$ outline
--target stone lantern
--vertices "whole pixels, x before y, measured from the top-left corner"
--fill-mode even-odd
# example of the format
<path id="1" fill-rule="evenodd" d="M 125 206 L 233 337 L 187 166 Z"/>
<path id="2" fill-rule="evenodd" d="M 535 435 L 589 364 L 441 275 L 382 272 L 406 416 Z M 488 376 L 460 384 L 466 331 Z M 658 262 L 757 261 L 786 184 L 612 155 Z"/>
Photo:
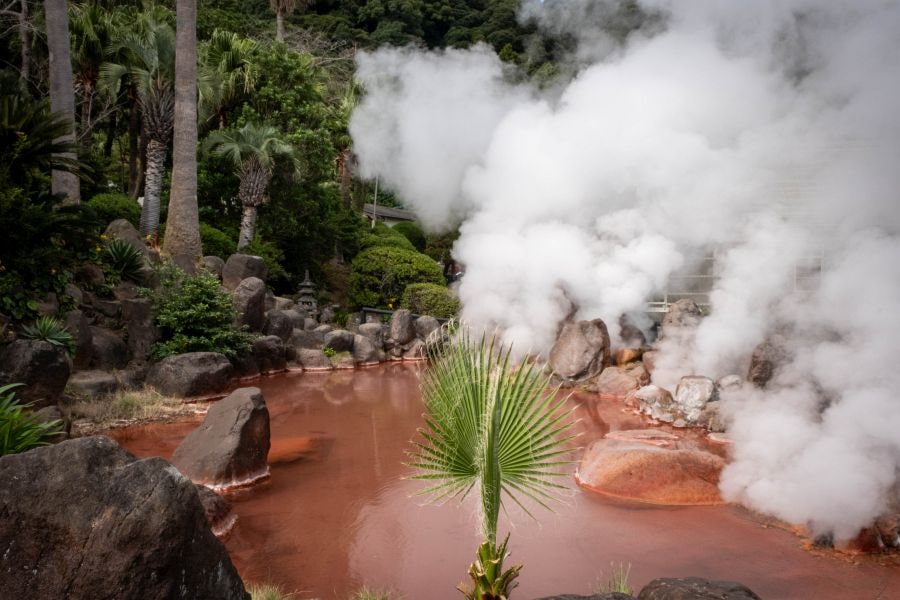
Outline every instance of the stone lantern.
<path id="1" fill-rule="evenodd" d="M 300 310 L 305 311 L 307 316 L 316 319 L 318 316 L 318 310 L 316 298 L 316 286 L 310 279 L 308 270 L 306 270 L 304 279 L 300 284 L 295 302 Z"/>

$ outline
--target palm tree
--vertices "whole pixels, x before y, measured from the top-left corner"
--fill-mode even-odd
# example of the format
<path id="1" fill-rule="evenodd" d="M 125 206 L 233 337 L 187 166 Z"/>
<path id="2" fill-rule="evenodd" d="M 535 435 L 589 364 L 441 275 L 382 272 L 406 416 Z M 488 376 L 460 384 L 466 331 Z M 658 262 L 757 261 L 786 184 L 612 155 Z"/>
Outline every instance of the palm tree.
<path id="1" fill-rule="evenodd" d="M 239 237 L 237 247 L 241 250 L 253 240 L 257 218 L 258 207 L 268 201 L 267 189 L 272 177 L 275 163 L 278 158 L 289 159 L 294 174 L 299 170 L 293 147 L 282 139 L 277 129 L 271 126 L 249 123 L 236 130 L 222 130 L 214 132 L 207 138 L 206 146 L 213 154 L 223 157 L 234 165 L 240 182 L 238 195 L 243 207 Z"/>
<path id="2" fill-rule="evenodd" d="M 510 366 L 511 350 L 483 337 L 476 345 L 464 330 L 454 342 L 432 352 L 433 365 L 423 379 L 422 390 L 427 413 L 411 466 L 419 471 L 413 477 L 433 482 L 422 493 L 439 500 L 465 495 L 477 485 L 480 493 L 484 541 L 478 549 L 477 559 L 468 570 L 474 585 L 470 590 L 459 588 L 472 600 L 500 600 L 508 598 L 521 565 L 503 571 L 507 540 L 497 546 L 497 525 L 503 493 L 527 512 L 519 495 L 527 497 L 546 508 L 554 488 L 563 488 L 552 479 L 560 476 L 559 467 L 569 463 L 561 459 L 568 451 L 565 444 L 574 437 L 566 432 L 572 424 L 564 399 L 556 399 L 556 391 L 546 394 L 549 381 L 533 363 L 525 363 L 514 369 Z"/>
<path id="3" fill-rule="evenodd" d="M 177 0 L 176 12 L 175 103 L 173 157 L 173 169 L 165 237 L 163 247 L 164 252 L 173 257 L 183 257 L 189 261 L 199 259 L 202 249 L 199 231 L 199 219 L 197 197 L 197 145 L 198 137 L 197 114 L 198 103 L 197 92 L 197 44 L 196 29 L 197 11 L 196 0 Z"/>
<path id="4" fill-rule="evenodd" d="M 285 33 L 284 21 L 285 17 L 290 14 L 298 7 L 303 8 L 309 4 L 308 0 L 270 0 L 270 6 L 276 17 L 276 40 L 283 41 Z"/>
<path id="5" fill-rule="evenodd" d="M 142 17 L 137 30 L 127 34 L 111 48 L 110 54 L 119 54 L 123 60 L 117 63 L 107 62 L 101 68 L 101 80 L 108 89 L 117 94 L 123 85 L 131 85 L 135 91 L 137 104 L 141 111 L 142 129 L 147 142 L 146 161 L 144 168 L 145 191 L 141 219 L 141 232 L 145 235 L 155 235 L 159 225 L 160 196 L 167 152 L 173 129 L 175 101 L 174 79 L 175 47 L 175 33 L 170 25 L 157 20 L 151 15 L 145 13 Z"/>
<path id="6" fill-rule="evenodd" d="M 51 109 L 74 124 L 74 93 L 72 69 L 70 58 L 70 43 L 67 4 L 66 0 L 44 0 L 47 39 L 49 54 L 49 74 Z M 51 187 L 54 194 L 64 195 L 69 203 L 76 204 L 80 202 L 80 190 L 78 176 L 70 171 L 53 170 L 51 178 Z M 64 136 L 65 140 L 74 140 L 74 130 Z M 75 160 L 75 153 L 67 153 L 65 158 Z"/>
<path id="7" fill-rule="evenodd" d="M 252 59 L 254 53 L 258 45 L 254 40 L 217 29 L 206 42 L 200 46 L 199 102 L 200 122 L 207 125 L 213 122 L 220 128 L 227 126 L 226 116 L 228 109 L 254 90 L 259 76 L 259 69 Z"/>

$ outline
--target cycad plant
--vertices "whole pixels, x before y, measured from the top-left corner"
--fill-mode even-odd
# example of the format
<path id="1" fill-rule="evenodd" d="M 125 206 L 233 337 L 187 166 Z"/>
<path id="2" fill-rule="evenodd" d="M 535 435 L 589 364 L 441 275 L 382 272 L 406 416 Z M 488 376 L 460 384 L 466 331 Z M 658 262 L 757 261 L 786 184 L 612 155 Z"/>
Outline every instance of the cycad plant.
<path id="1" fill-rule="evenodd" d="M 118 279 L 141 283 L 143 279 L 145 263 L 142 253 L 129 242 L 119 239 L 115 239 L 107 242 L 103 259 L 111 271 Z"/>
<path id="2" fill-rule="evenodd" d="M 66 349 L 69 355 L 74 355 L 75 351 L 75 341 L 73 336 L 65 327 L 62 321 L 54 317 L 45 315 L 37 318 L 34 323 L 23 327 L 21 336 L 26 339 L 40 340 L 45 341 L 53 345 Z"/>
<path id="3" fill-rule="evenodd" d="M 549 380 L 535 364 L 528 362 L 512 367 L 511 350 L 493 339 L 483 338 L 476 344 L 463 329 L 452 343 L 434 346 L 431 357 L 434 362 L 421 383 L 426 408 L 425 427 L 419 430 L 423 440 L 417 441 L 411 466 L 418 471 L 413 477 L 433 483 L 421 492 L 437 501 L 467 495 L 476 485 L 480 493 L 483 541 L 478 550 L 476 562 L 469 569 L 473 588 L 459 588 L 470 600 L 505 600 L 510 594 L 521 566 L 503 569 L 508 539 L 497 545 L 497 524 L 503 497 L 510 499 L 530 515 L 523 502 L 527 498 L 545 507 L 564 486 L 553 480 L 562 474 L 559 467 L 566 465 L 567 443 L 575 436 L 570 433 L 571 413 L 565 406 L 565 399 L 557 397 L 558 389 L 548 391 Z"/>

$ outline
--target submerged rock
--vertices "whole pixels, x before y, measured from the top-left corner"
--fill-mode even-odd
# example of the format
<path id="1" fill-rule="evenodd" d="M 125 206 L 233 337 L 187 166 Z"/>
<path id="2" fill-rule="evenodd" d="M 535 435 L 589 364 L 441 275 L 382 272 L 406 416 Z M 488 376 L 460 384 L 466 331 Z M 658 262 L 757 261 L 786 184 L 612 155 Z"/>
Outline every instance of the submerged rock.
<path id="1" fill-rule="evenodd" d="M 269 414 L 261 392 L 257 387 L 238 388 L 228 396 L 212 405 L 201 425 L 185 437 L 172 456 L 171 462 L 185 475 L 195 482 L 213 487 L 224 487 L 248 483 L 268 475 L 267 457 L 270 446 Z"/>
<path id="2" fill-rule="evenodd" d="M 0 539 L 0 589 L 7 598 L 65 598 L 71 600 L 114 598 L 118 600 L 164 600 L 210 598 L 225 600 L 250 600 L 224 546 L 211 533 L 195 486 L 162 458 L 136 459 L 108 438 L 97 436 L 72 440 L 20 454 L 0 457 Z"/>
<path id="3" fill-rule="evenodd" d="M 718 489 L 719 475 L 726 462 L 721 457 L 706 451 L 682 445 L 676 436 L 653 430 L 617 432 L 593 443 L 584 454 L 575 476 L 579 485 L 596 492 L 618 497 L 665 505 L 693 505 L 716 504 L 721 502 Z"/>
<path id="4" fill-rule="evenodd" d="M 760 600 L 759 596 L 742 584 L 728 581 L 712 581 L 695 577 L 686 578 L 662 578 L 651 581 L 648 585 L 643 588 L 638 596 L 638 600 Z"/>
<path id="5" fill-rule="evenodd" d="M 211 488 L 203 485 L 197 485 L 198 495 L 204 510 L 210 528 L 215 535 L 219 537 L 226 535 L 231 529 L 236 521 L 237 515 L 233 514 L 231 505 L 226 499 Z"/>
<path id="6" fill-rule="evenodd" d="M 567 381 L 583 381 L 599 375 L 610 360 L 610 341 L 605 323 L 599 319 L 565 324 L 549 354 L 549 365 L 554 374 Z"/>

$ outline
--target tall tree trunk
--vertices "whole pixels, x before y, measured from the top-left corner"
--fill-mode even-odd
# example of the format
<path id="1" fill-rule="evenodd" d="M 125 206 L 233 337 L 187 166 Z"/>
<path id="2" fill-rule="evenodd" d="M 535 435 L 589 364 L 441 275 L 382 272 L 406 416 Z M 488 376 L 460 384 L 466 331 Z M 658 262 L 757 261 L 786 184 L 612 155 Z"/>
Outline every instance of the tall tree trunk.
<path id="1" fill-rule="evenodd" d="M 30 20 L 29 0 L 20 0 L 19 32 L 21 47 L 21 69 L 20 74 L 21 80 L 27 87 L 30 79 L 31 61 L 31 42 L 30 29 L 31 25 Z"/>
<path id="2" fill-rule="evenodd" d="M 107 129 L 103 152 L 104 157 L 108 159 L 111 157 L 114 141 L 116 136 L 116 132 L 118 124 L 118 111 L 111 113 L 107 125 Z"/>
<path id="3" fill-rule="evenodd" d="M 129 137 L 128 194 L 133 198 L 137 198 L 140 194 L 141 176 L 140 163 L 142 158 L 141 133 L 141 118 L 140 109 L 134 88 L 129 93 L 130 108 L 129 111 L 129 126 L 128 133 Z"/>
<path id="4" fill-rule="evenodd" d="M 339 158 L 340 164 L 340 192 L 342 204 L 345 210 L 349 210 L 352 204 L 351 193 L 354 156 L 350 149 L 344 149 L 341 153 Z"/>
<path id="5" fill-rule="evenodd" d="M 257 218 L 258 213 L 256 205 L 250 204 L 244 204 L 241 221 L 237 249 L 240 250 L 250 244 L 254 237 Z"/>
<path id="6" fill-rule="evenodd" d="M 75 119 L 73 75 L 70 57 L 70 46 L 67 5 L 66 0 L 44 0 L 47 39 L 49 54 L 49 74 L 51 109 L 66 118 L 72 127 L 71 132 L 62 138 L 74 143 L 75 139 L 74 123 Z M 62 171 L 54 170 L 52 174 L 51 187 L 53 193 L 64 195 L 67 203 L 76 204 L 80 202 L 79 180 L 76 174 Z M 75 152 L 64 154 L 65 158 L 76 159 Z"/>
<path id="7" fill-rule="evenodd" d="M 276 41 L 283 41 L 285 36 L 284 17 L 284 12 L 280 9 L 276 11 Z"/>
<path id="8" fill-rule="evenodd" d="M 176 40 L 174 130 L 172 181 L 163 251 L 173 257 L 182 257 L 189 260 L 199 258 L 202 251 L 200 238 L 197 196 L 197 146 L 198 138 L 197 115 L 197 50 L 196 27 L 196 0 L 178 0 L 176 18 L 177 23 Z"/>
<path id="9" fill-rule="evenodd" d="M 84 96 L 81 106 L 80 127 L 81 125 L 80 142 L 82 155 L 87 156 L 91 150 L 92 141 L 91 128 L 92 130 L 91 117 L 93 100 L 95 93 L 93 85 L 85 83 L 83 87 L 84 91 Z"/>
<path id="10" fill-rule="evenodd" d="M 145 173 L 145 191 L 140 223 L 142 235 L 155 236 L 159 223 L 161 185 L 164 173 L 167 148 L 166 144 L 155 139 L 150 139 L 148 143 Z"/>

